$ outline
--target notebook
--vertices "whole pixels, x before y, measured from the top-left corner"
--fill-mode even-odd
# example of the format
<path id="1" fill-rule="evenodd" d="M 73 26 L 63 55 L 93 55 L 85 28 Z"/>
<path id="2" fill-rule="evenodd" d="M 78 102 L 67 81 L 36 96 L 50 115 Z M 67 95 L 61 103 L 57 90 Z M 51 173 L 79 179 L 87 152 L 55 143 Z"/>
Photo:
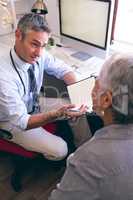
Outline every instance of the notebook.
<path id="1" fill-rule="evenodd" d="M 92 100 L 91 96 L 92 90 L 94 86 L 95 81 L 94 77 L 88 77 L 88 78 L 81 80 L 75 83 L 68 86 L 67 87 L 69 96 L 71 103 L 76 105 L 76 107 L 80 107 L 83 103 L 84 104 L 88 106 L 88 112 L 91 112 L 92 110 Z"/>

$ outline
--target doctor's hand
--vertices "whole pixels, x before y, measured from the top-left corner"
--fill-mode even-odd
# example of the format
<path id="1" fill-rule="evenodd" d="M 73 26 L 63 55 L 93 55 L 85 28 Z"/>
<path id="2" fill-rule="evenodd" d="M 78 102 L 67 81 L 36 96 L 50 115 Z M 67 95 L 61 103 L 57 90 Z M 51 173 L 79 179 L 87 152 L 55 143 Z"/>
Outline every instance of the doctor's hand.
<path id="1" fill-rule="evenodd" d="M 74 120 L 79 117 L 86 113 L 87 111 L 87 107 L 86 105 L 82 105 L 78 108 L 74 107 L 76 106 L 72 104 L 68 104 L 70 105 L 65 105 L 56 111 L 57 117 L 58 118 L 63 118 L 61 119 L 65 118 L 63 119 L 67 118 L 70 119 L 74 119 Z"/>

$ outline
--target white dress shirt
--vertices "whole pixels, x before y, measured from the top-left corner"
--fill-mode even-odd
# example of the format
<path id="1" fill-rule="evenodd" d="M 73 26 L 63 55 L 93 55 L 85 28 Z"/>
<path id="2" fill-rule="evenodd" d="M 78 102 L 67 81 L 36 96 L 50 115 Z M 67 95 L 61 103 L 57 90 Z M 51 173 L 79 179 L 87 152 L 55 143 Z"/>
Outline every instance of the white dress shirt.
<path id="1" fill-rule="evenodd" d="M 27 126 L 28 120 L 30 116 L 27 112 L 30 112 L 30 99 L 28 75 L 27 71 L 30 65 L 30 64 L 23 61 L 18 57 L 14 50 L 15 49 L 11 49 L 11 53 L 16 67 L 21 77 L 21 80 L 18 74 L 14 68 L 12 64 L 9 51 L 1 57 L 0 70 L 0 127 L 11 131 L 14 126 L 19 128 L 23 130 L 25 130 Z M 46 51 L 45 50 L 43 56 L 40 57 L 35 65 L 35 73 L 37 85 L 38 93 L 39 93 L 43 80 L 43 73 L 45 69 L 48 74 L 53 75 L 60 79 L 67 73 L 73 70 L 72 69 L 72 68 L 67 65 L 62 61 L 56 58 L 51 55 Z"/>

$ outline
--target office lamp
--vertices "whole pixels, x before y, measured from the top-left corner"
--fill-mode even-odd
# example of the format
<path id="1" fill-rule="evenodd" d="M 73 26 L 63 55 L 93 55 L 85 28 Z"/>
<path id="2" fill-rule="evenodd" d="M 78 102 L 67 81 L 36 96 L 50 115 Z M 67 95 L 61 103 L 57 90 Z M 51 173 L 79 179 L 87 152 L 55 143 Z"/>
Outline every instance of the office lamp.
<path id="1" fill-rule="evenodd" d="M 48 12 L 46 5 L 43 1 L 44 0 L 37 0 L 33 5 L 31 11 L 32 12 L 42 15 L 46 15 Z"/>

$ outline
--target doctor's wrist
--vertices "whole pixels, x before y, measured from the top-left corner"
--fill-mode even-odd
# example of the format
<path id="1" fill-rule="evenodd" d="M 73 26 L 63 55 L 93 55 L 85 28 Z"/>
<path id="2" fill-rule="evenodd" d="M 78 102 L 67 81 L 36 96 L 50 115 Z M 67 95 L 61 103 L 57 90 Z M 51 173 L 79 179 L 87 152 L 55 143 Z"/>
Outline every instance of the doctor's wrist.
<path id="1" fill-rule="evenodd" d="M 53 111 L 50 111 L 44 114 L 44 116 L 45 120 L 50 121 L 56 120 L 58 118 L 62 116 L 62 113 L 60 111 L 56 110 L 51 110 Z M 47 119 L 46 120 L 46 118 L 47 118 Z"/>

